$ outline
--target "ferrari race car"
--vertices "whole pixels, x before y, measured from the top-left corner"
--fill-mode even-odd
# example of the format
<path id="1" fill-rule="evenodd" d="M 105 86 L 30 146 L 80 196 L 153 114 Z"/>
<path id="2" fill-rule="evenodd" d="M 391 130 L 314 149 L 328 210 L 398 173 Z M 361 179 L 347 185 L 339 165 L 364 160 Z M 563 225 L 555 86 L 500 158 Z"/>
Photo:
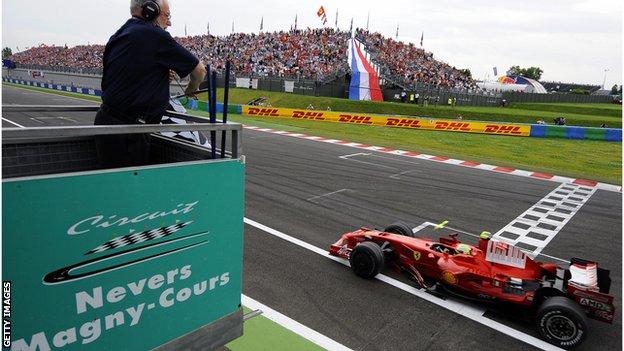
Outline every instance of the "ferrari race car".
<path id="1" fill-rule="evenodd" d="M 509 244 L 491 239 L 489 233 L 483 232 L 480 236 L 478 246 L 473 246 L 460 242 L 455 234 L 435 240 L 415 237 L 410 227 L 402 223 L 396 223 L 381 231 L 364 228 L 344 234 L 329 250 L 331 255 L 348 259 L 355 274 L 366 279 L 374 278 L 385 264 L 399 272 L 404 272 L 421 287 L 433 293 L 450 293 L 470 299 L 525 307 L 534 318 L 540 336 L 548 342 L 562 348 L 572 348 L 582 343 L 588 334 L 587 317 L 612 324 L 615 312 L 613 296 L 609 294 L 610 284 L 609 271 L 598 267 L 596 263 L 576 258 L 572 258 L 568 267 L 534 261 L 521 250 Z"/>

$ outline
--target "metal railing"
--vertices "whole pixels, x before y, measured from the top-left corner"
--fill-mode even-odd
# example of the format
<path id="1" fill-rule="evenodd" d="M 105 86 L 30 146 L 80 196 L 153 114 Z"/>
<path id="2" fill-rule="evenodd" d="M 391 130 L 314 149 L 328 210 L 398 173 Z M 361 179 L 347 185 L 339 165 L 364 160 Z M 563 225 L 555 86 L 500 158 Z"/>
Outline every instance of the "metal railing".
<path id="1" fill-rule="evenodd" d="M 242 133 L 243 129 L 241 124 L 229 122 L 206 123 L 206 119 L 166 110 L 165 116 L 182 119 L 191 123 L 185 124 L 150 124 L 128 125 L 94 125 L 15 128 L 2 128 L 2 143 L 7 145 L 36 140 L 56 140 L 70 138 L 104 135 L 154 133 L 171 132 L 190 132 L 195 131 L 208 132 L 225 131 L 231 133 L 229 154 L 231 158 L 238 158 L 242 156 Z M 43 105 L 2 105 L 3 113 L 10 112 L 98 112 L 99 106 L 57 106 Z"/>

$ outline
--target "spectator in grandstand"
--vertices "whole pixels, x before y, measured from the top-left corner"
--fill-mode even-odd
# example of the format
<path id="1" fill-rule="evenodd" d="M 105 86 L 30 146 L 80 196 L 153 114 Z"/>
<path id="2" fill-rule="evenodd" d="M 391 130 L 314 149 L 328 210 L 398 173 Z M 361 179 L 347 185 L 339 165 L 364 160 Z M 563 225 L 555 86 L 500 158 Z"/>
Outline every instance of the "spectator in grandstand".
<path id="1" fill-rule="evenodd" d="M 165 29 L 171 25 L 168 0 L 131 0 L 131 18 L 111 36 L 104 50 L 103 61 L 104 70 L 102 80 L 102 104 L 95 118 L 95 125 L 136 124 L 158 124 L 169 102 L 169 72 L 173 69 L 180 77 L 191 76 L 189 84 L 185 92 L 190 95 L 197 90 L 206 72 L 202 63 L 187 50 L 177 43 Z M 119 167 L 148 164 L 149 160 L 149 135 L 131 134 L 103 136 L 96 138 L 97 156 L 104 167 Z"/>

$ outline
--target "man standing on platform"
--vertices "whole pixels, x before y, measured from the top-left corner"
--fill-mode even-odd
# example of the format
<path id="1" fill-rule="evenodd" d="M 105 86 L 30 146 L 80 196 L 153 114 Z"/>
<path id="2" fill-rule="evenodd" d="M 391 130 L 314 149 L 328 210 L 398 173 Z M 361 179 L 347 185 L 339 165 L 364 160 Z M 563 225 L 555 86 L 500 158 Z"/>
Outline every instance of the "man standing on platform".
<path id="1" fill-rule="evenodd" d="M 152 124 L 158 124 L 167 107 L 170 96 L 169 88 L 171 72 L 176 72 L 181 78 L 190 75 L 190 81 L 184 93 L 190 95 L 197 90 L 206 73 L 205 67 L 193 54 L 176 42 L 166 30 L 170 25 L 171 12 L 167 0 L 131 0 L 130 9 L 132 17 L 116 32 L 110 38 L 104 50 L 102 86 L 102 104 L 95 118 L 95 125 Z M 127 134 L 101 136 L 95 139 L 99 162 L 106 168 L 144 165 L 149 163 L 149 134 Z"/>

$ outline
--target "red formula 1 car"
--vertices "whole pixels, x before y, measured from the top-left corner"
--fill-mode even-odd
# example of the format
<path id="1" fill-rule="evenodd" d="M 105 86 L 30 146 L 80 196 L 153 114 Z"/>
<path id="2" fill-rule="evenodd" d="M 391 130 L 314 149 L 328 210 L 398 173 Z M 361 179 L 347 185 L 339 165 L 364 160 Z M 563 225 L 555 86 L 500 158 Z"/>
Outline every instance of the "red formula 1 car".
<path id="1" fill-rule="evenodd" d="M 479 300 L 526 307 L 535 318 L 538 331 L 542 338 L 558 347 L 571 348 L 582 343 L 588 334 L 587 317 L 612 324 L 615 312 L 613 296 L 609 294 L 610 284 L 609 271 L 597 267 L 596 263 L 580 259 L 572 259 L 568 267 L 534 261 L 519 249 L 505 243 L 491 239 L 487 232 L 482 233 L 477 246 L 468 245 L 459 241 L 456 233 L 436 240 L 415 237 L 410 227 L 402 223 L 396 223 L 381 231 L 364 228 L 344 234 L 330 249 L 330 254 L 347 259 L 356 275 L 370 279 L 377 275 L 384 264 L 407 274 L 423 288 L 433 292 L 440 290 Z"/>

